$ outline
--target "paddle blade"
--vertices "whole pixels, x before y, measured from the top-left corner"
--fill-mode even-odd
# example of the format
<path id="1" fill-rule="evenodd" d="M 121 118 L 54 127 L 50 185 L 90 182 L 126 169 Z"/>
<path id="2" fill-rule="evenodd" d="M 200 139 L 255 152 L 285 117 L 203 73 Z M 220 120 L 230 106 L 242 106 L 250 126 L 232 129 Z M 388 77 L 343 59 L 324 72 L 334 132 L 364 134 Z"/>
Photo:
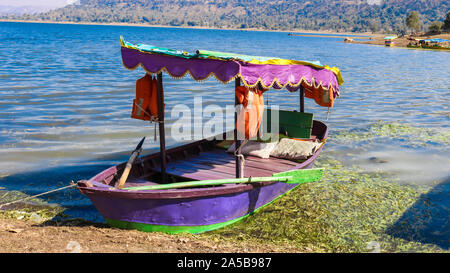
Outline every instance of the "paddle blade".
<path id="1" fill-rule="evenodd" d="M 316 168 L 314 169 L 301 169 L 289 171 L 273 174 L 273 177 L 279 177 L 292 176 L 292 179 L 290 179 L 286 182 L 284 183 L 291 184 L 298 184 L 310 182 L 316 182 L 320 180 L 322 178 L 324 169 L 322 168 Z"/>
<path id="2" fill-rule="evenodd" d="M 137 146 L 135 150 L 136 151 L 142 148 L 144 141 L 145 141 L 145 137 L 144 136 Z"/>

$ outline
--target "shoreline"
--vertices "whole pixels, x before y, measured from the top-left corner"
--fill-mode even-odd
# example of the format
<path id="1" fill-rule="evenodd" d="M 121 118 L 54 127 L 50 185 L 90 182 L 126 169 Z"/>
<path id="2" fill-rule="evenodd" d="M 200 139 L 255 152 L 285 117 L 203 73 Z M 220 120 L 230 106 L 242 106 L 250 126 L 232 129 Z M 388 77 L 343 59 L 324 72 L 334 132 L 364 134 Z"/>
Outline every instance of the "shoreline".
<path id="1" fill-rule="evenodd" d="M 421 35 L 406 35 L 402 37 L 399 37 L 393 40 L 394 44 L 393 47 L 410 49 L 419 49 L 438 50 L 443 51 L 450 50 L 450 48 L 432 48 L 408 47 L 409 44 L 414 44 L 419 42 L 417 40 L 433 39 L 434 38 L 450 39 L 450 34 L 437 34 L 435 35 L 423 34 Z M 385 41 L 384 39 L 385 35 L 379 35 L 373 37 L 368 41 L 348 40 L 347 37 L 344 41 L 345 43 L 354 44 L 365 44 L 383 46 L 389 47 L 385 45 Z"/>
<path id="2" fill-rule="evenodd" d="M 300 29 L 288 30 L 274 30 L 255 28 L 219 28 L 215 27 L 193 26 L 178 26 L 158 25 L 154 25 L 138 23 L 118 23 L 114 22 L 108 23 L 86 22 L 60 21 L 51 21 L 29 20 L 0 19 L 0 22 L 21 23 L 31 23 L 54 24 L 84 25 L 116 26 L 127 26 L 140 27 L 163 28 L 195 29 L 216 30 L 258 31 L 265 32 L 294 33 L 318 34 L 337 35 L 343 36 L 348 35 L 354 36 L 357 35 L 362 35 L 371 37 L 377 35 L 367 32 L 340 32 L 321 30 L 323 31 L 307 30 Z"/>

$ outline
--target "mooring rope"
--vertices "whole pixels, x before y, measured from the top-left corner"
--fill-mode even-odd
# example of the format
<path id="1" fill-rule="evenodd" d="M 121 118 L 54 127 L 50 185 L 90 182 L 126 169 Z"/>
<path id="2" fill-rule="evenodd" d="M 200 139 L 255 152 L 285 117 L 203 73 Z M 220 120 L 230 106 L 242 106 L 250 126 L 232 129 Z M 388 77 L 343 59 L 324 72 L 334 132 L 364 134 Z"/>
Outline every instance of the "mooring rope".
<path id="1" fill-rule="evenodd" d="M 29 199 L 30 199 L 44 195 L 55 192 L 59 191 L 76 186 L 78 184 L 72 183 L 71 185 L 67 186 L 66 186 L 52 190 L 42 193 L 24 198 L 10 202 L 2 204 L 0 204 L 0 208 L 13 204 L 28 200 Z"/>

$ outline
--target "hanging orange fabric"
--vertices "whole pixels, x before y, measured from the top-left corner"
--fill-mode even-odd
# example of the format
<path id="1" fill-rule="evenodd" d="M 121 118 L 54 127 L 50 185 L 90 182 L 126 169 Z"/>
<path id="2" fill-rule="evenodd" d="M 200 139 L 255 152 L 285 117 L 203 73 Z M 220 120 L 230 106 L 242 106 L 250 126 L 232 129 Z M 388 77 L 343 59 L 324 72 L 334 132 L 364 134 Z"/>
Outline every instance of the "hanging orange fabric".
<path id="1" fill-rule="evenodd" d="M 133 105 L 131 117 L 136 119 L 147 120 L 153 120 L 157 119 L 158 115 L 158 110 L 157 87 L 157 80 L 147 73 L 145 76 L 137 80 L 136 85 L 136 97 L 133 101 Z"/>
<path id="2" fill-rule="evenodd" d="M 264 110 L 264 103 L 263 92 L 257 88 L 250 89 L 244 86 L 240 86 L 235 88 L 235 94 L 239 103 L 243 105 L 243 108 L 239 114 L 237 118 L 237 122 L 236 127 L 240 134 L 245 136 L 246 140 L 257 136 L 258 131 L 262 121 Z"/>
<path id="3" fill-rule="evenodd" d="M 312 88 L 308 86 L 303 84 L 303 85 L 305 92 L 305 97 L 309 98 L 314 99 L 317 104 L 324 107 L 333 107 L 334 100 L 333 91 L 330 87 L 330 89 L 325 89 L 321 86 L 318 88 Z"/>

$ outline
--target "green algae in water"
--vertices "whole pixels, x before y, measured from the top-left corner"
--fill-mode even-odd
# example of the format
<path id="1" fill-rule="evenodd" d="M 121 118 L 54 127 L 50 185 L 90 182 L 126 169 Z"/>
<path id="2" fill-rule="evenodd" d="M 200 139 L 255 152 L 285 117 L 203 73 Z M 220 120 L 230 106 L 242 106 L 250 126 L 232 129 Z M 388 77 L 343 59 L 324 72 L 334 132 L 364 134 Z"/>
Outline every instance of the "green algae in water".
<path id="1" fill-rule="evenodd" d="M 271 242 L 276 244 L 294 246 L 301 250 L 321 252 L 369 252 L 368 245 L 374 242 L 380 246 L 381 252 L 441 252 L 445 250 L 435 245 L 414 241 L 410 241 L 390 235 L 385 231 L 390 227 L 430 188 L 422 186 L 399 185 L 388 180 L 389 174 L 381 172 L 366 172 L 356 167 L 345 167 L 338 161 L 328 156 L 321 156 L 315 166 L 325 168 L 325 174 L 321 182 L 304 184 L 255 214 L 233 225 L 202 235 L 212 237 L 219 237 L 230 240 L 252 240 L 260 242 Z"/>
<path id="2" fill-rule="evenodd" d="M 11 218 L 21 220 L 31 220 L 37 222 L 44 222 L 49 220 L 61 214 L 65 209 L 57 204 L 52 204 L 48 203 L 41 199 L 37 198 L 32 198 L 22 202 L 20 202 L 5 206 L 0 209 L 0 215 L 5 218 Z M 0 204 L 4 204 L 18 200 L 29 197 L 30 196 L 19 191 L 10 191 L 0 190 Z"/>
<path id="3" fill-rule="evenodd" d="M 436 144 L 446 146 L 450 145 L 450 132 L 439 132 L 433 129 L 416 127 L 406 124 L 392 122 L 378 121 L 377 123 L 373 124 L 366 130 L 362 130 L 358 129 L 354 130 L 342 131 L 335 134 L 332 139 L 336 140 L 338 142 L 350 142 L 369 141 L 378 138 L 394 138 L 409 144 L 409 145 L 417 147 L 426 146 L 430 144 Z"/>

